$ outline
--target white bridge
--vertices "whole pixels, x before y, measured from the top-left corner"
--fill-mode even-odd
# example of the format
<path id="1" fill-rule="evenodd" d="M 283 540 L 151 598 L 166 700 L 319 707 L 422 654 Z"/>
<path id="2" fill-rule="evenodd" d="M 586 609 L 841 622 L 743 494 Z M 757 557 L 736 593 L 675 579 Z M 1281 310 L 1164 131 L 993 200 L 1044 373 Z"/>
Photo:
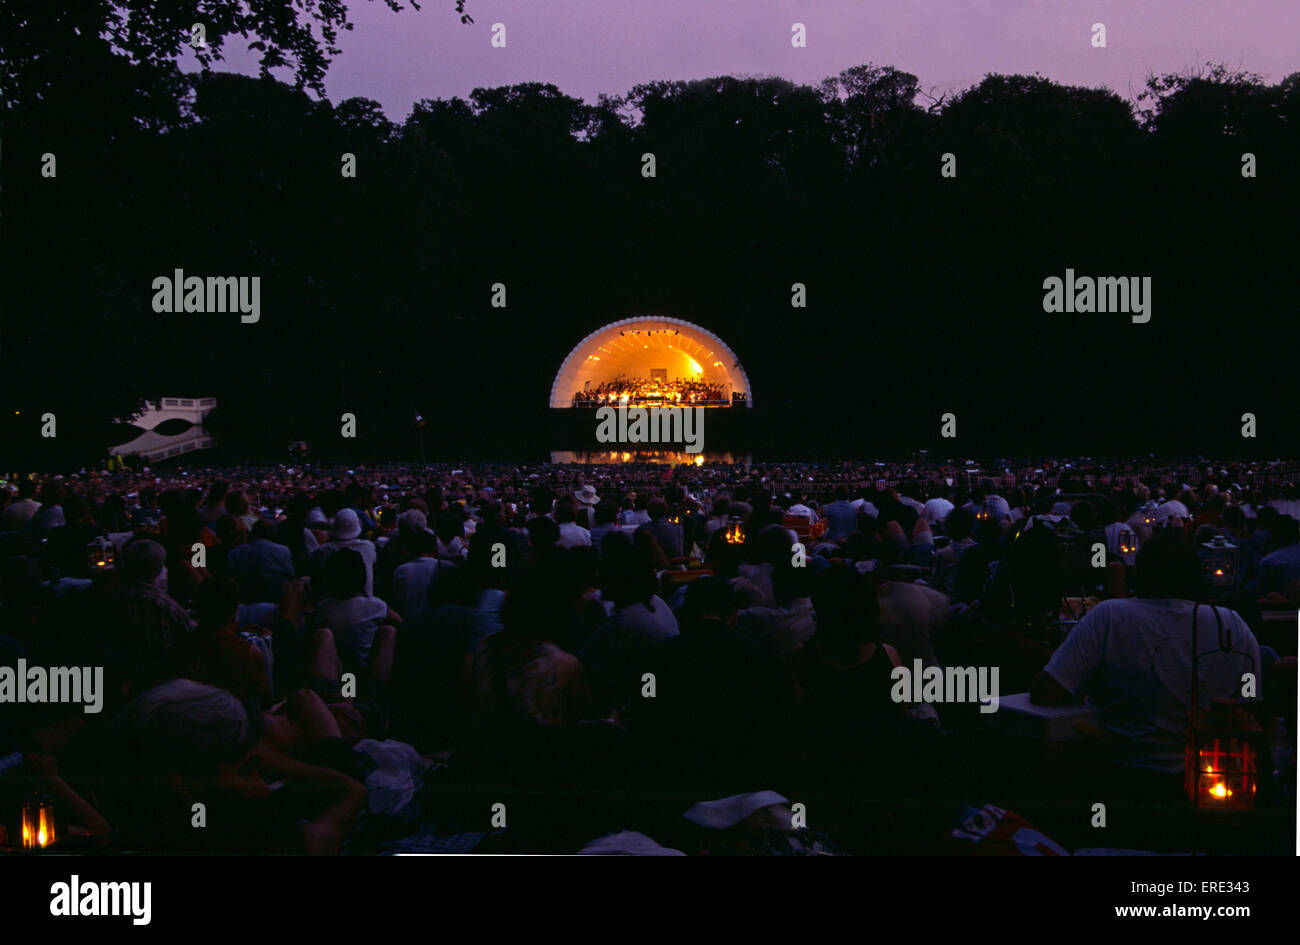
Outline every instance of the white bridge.
<path id="1" fill-rule="evenodd" d="M 207 414 L 216 407 L 216 398 L 164 398 L 159 402 L 149 402 L 144 410 L 132 417 L 130 423 L 146 431 L 129 442 L 109 448 L 110 455 L 124 456 L 136 453 L 146 461 L 153 462 L 216 446 L 215 439 L 207 435 L 201 425 Z M 185 420 L 192 425 L 187 429 L 171 436 L 155 432 L 156 427 L 169 420 Z"/>

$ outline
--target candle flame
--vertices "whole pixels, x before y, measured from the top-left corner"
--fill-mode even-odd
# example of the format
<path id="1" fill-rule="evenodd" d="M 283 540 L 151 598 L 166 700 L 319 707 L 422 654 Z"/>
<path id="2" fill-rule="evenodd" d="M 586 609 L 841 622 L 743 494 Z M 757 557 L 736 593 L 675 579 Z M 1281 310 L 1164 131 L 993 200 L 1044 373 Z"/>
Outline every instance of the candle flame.
<path id="1" fill-rule="evenodd" d="M 1216 797 L 1221 798 L 1225 798 L 1233 794 L 1221 782 L 1210 789 L 1210 793 Z"/>

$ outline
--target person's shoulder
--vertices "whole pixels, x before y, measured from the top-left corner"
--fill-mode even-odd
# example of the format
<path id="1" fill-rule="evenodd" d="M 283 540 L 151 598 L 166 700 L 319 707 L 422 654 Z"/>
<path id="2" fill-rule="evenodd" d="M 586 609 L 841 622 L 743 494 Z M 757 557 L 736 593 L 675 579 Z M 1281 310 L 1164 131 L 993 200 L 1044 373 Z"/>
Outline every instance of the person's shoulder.
<path id="1" fill-rule="evenodd" d="M 1227 620 L 1231 625 L 1232 631 L 1243 633 L 1258 644 L 1257 638 L 1244 617 L 1234 609 L 1226 606 L 1219 606 L 1218 610 L 1225 615 Z"/>
<path id="2" fill-rule="evenodd" d="M 648 614 L 660 619 L 665 614 L 672 616 L 672 611 L 668 604 L 657 594 L 652 594 L 647 603 L 636 603 L 626 610 L 634 610 L 644 615 Z"/>
<path id="3" fill-rule="evenodd" d="M 1112 598 L 1099 602 L 1087 610 L 1071 632 L 1076 632 L 1081 629 L 1092 630 L 1106 625 L 1115 620 L 1130 620 L 1141 621 L 1145 619 L 1145 602 L 1137 598 Z"/>
<path id="4" fill-rule="evenodd" d="M 1139 597 L 1123 597 L 1121 598 L 1110 598 L 1100 601 L 1088 610 L 1088 613 L 1099 612 L 1110 614 L 1121 613 L 1142 613 L 1150 609 L 1151 604 L 1150 600 Z"/>

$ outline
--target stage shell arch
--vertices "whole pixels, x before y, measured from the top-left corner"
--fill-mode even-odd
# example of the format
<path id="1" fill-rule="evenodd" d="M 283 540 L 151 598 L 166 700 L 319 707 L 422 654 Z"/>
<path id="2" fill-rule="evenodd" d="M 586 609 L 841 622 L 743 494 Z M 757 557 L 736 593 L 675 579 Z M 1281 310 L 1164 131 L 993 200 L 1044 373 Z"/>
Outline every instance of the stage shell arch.
<path id="1" fill-rule="evenodd" d="M 549 403 L 552 408 L 571 408 L 575 393 L 618 376 L 649 377 L 657 370 L 665 371 L 668 378 L 689 378 L 723 384 L 729 402 L 733 393 L 743 393 L 745 406 L 753 406 L 753 398 L 747 376 L 733 350 L 714 333 L 690 322 L 668 317 L 626 318 L 610 323 L 584 337 L 571 351 L 562 364 L 553 382 Z"/>

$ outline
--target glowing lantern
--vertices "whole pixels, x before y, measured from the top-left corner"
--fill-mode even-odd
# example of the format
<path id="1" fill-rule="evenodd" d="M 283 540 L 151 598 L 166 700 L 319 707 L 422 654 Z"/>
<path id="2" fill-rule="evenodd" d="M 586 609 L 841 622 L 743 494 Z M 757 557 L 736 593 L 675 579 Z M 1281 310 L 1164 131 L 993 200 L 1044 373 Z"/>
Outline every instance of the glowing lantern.
<path id="1" fill-rule="evenodd" d="M 1137 510 L 1143 524 L 1149 528 L 1154 528 L 1157 522 L 1157 506 L 1155 502 L 1148 500 Z"/>
<path id="2" fill-rule="evenodd" d="M 22 813 L 21 830 L 22 849 L 27 850 L 40 850 L 53 844 L 57 838 L 55 825 L 53 799 L 45 796 L 31 798 L 23 804 Z"/>
<path id="3" fill-rule="evenodd" d="M 1137 538 L 1133 531 L 1127 528 L 1123 528 L 1118 532 L 1116 537 L 1117 553 L 1122 556 L 1134 554 L 1137 550 L 1138 544 Z"/>
<path id="4" fill-rule="evenodd" d="M 987 502 L 982 502 L 975 510 L 975 519 L 980 522 L 988 521 L 992 519 L 994 512 L 993 506 Z"/>
<path id="5" fill-rule="evenodd" d="M 743 525 L 739 517 L 733 516 L 726 527 L 725 535 L 725 539 L 728 543 L 735 544 L 743 543 L 744 539 L 744 532 Z"/>
<path id="6" fill-rule="evenodd" d="M 1188 798 L 1195 807 L 1203 809 L 1255 809 L 1259 760 L 1264 735 L 1258 723 L 1245 707 L 1230 700 L 1215 700 L 1209 711 L 1200 711 L 1195 704 L 1189 712 L 1185 764 L 1185 785 Z"/>
<path id="7" fill-rule="evenodd" d="M 1202 545 L 1201 560 L 1204 573 L 1213 587 L 1232 589 L 1236 587 L 1238 575 L 1238 548 L 1222 536 L 1216 536 L 1213 540 Z"/>
<path id="8" fill-rule="evenodd" d="M 115 546 L 109 541 L 103 538 L 98 538 L 87 545 L 89 568 L 91 572 L 112 570 L 115 562 Z"/>
<path id="9" fill-rule="evenodd" d="M 1232 699 L 1215 699 L 1207 712 L 1202 710 L 1200 696 L 1198 609 L 1202 605 L 1197 602 L 1192 611 L 1192 689 L 1185 748 L 1185 790 L 1193 806 L 1202 809 L 1254 809 L 1258 782 L 1258 762 L 1264 745 L 1262 728 L 1244 705 Z M 1224 624 L 1218 607 L 1210 605 L 1216 617 L 1218 645 L 1211 653 L 1233 653 L 1231 634 Z"/>

